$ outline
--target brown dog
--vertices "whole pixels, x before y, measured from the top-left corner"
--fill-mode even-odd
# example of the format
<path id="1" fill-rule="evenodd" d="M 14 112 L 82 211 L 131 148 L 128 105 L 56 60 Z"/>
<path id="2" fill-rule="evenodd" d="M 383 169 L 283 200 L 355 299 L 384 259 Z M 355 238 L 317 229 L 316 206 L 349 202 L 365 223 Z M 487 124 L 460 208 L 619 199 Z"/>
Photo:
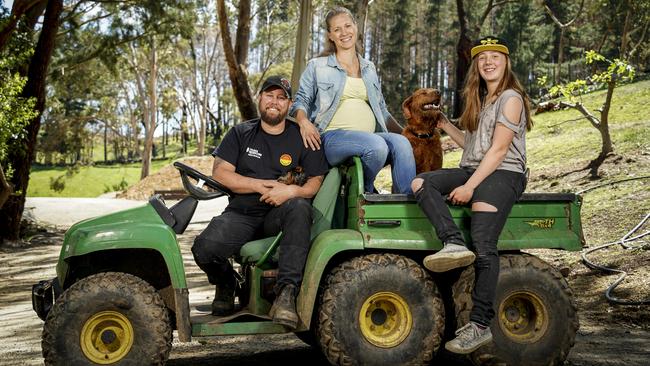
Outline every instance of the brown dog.
<path id="1" fill-rule="evenodd" d="M 278 182 L 283 183 L 289 185 L 295 184 L 301 186 L 302 186 L 306 183 L 307 179 L 304 169 L 300 166 L 297 166 L 292 169 L 288 171 L 277 179 Z"/>
<path id="2" fill-rule="evenodd" d="M 416 166 L 416 174 L 441 169 L 443 161 L 443 153 L 440 138 L 440 134 L 436 126 L 442 115 L 440 108 L 441 97 L 440 93 L 437 89 L 425 88 L 417 90 L 403 102 L 402 107 L 407 124 L 402 133 L 409 141 L 412 145 Z"/>

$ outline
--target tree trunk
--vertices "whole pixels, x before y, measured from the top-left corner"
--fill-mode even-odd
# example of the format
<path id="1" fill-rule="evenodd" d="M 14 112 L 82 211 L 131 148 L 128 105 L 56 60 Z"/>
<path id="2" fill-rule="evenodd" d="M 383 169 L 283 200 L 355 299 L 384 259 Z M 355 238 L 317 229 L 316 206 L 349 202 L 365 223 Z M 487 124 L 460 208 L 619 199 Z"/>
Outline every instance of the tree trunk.
<path id="1" fill-rule="evenodd" d="M 17 240 L 20 234 L 20 224 L 24 208 L 25 198 L 28 186 L 31 164 L 34 160 L 37 137 L 41 122 L 41 116 L 45 106 L 45 92 L 47 72 L 55 45 L 56 36 L 59 26 L 59 20 L 63 6 L 63 0 L 50 0 L 47 5 L 39 38 L 33 55 L 30 61 L 26 84 L 23 90 L 23 97 L 36 99 L 35 109 L 39 113 L 30 122 L 26 129 L 26 137 L 23 141 L 24 149 L 10 149 L 8 159 L 11 163 L 14 171 L 11 181 L 17 194 L 11 195 L 0 210 L 0 239 Z"/>
<path id="2" fill-rule="evenodd" d="M 561 73 L 562 65 L 564 57 L 564 41 L 565 27 L 561 27 L 560 32 L 560 36 L 558 50 L 558 57 L 557 62 L 555 66 L 555 78 L 554 82 L 556 85 L 560 83 L 562 79 L 561 77 Z"/>
<path id="3" fill-rule="evenodd" d="M 455 84 L 453 114 L 452 113 L 453 118 L 458 118 L 462 112 L 462 94 L 465 78 L 471 62 L 471 54 L 472 42 L 468 33 L 467 16 L 464 7 L 463 0 L 456 0 L 458 18 L 460 27 L 459 34 L 459 38 L 456 47 L 457 59 L 455 77 Z"/>
<path id="4" fill-rule="evenodd" d="M 0 167 L 0 209 L 2 208 L 4 204 L 12 193 L 13 193 L 13 188 L 6 179 L 6 177 L 3 170 L 1 164 Z"/>
<path id="5" fill-rule="evenodd" d="M 107 134 L 108 128 L 106 123 L 104 123 L 103 145 L 104 149 L 104 162 L 107 162 Z"/>
<path id="6" fill-rule="evenodd" d="M 258 114 L 248 82 L 246 66 L 245 62 L 247 58 L 250 27 L 250 16 L 244 18 L 241 14 L 246 14 L 250 15 L 250 7 L 251 5 L 249 0 L 240 0 L 239 5 L 239 21 L 235 48 L 233 48 L 229 30 L 228 17 L 225 5 L 225 0 L 218 0 L 217 5 L 218 17 L 225 57 L 228 65 L 228 69 L 233 91 L 241 116 L 242 120 L 246 120 L 257 118 Z"/>
<path id="7" fill-rule="evenodd" d="M 587 168 L 590 168 L 590 176 L 592 179 L 596 179 L 600 177 L 598 172 L 600 167 L 603 163 L 609 154 L 613 153 L 613 147 L 608 124 L 608 115 L 615 84 L 615 82 L 609 82 L 606 100 L 601 111 L 601 118 L 597 128 L 601 136 L 601 150 L 598 156 L 588 164 Z"/>
<path id="8" fill-rule="evenodd" d="M 148 113 L 144 116 L 146 126 L 141 175 L 140 179 L 147 177 L 150 173 L 151 157 L 152 153 L 154 132 L 156 128 L 157 120 L 157 67 L 157 52 L 154 38 L 152 37 L 150 41 L 149 78 L 147 86 L 147 92 L 145 97 L 148 99 Z"/>
<path id="9" fill-rule="evenodd" d="M 36 8 L 40 15 L 48 2 L 45 0 L 15 0 L 12 6 L 11 13 L 7 21 L 0 30 L 0 52 L 5 48 L 19 21 L 22 16 Z"/>
<path id="10" fill-rule="evenodd" d="M 296 40 L 296 45 L 291 80 L 292 91 L 295 93 L 297 91 L 300 77 L 306 67 L 307 59 L 307 51 L 309 46 L 312 17 L 313 8 L 311 0 L 301 0 L 300 9 L 300 19 L 297 31 Z"/>

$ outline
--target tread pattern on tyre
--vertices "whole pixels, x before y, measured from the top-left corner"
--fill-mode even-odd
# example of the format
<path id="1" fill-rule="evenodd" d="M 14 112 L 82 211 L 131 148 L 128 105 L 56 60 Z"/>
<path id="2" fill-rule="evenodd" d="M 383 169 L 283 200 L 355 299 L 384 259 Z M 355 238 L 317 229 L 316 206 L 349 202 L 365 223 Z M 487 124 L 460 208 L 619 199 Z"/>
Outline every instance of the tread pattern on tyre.
<path id="1" fill-rule="evenodd" d="M 434 318 L 435 326 L 440 332 L 426 335 L 426 343 L 433 346 L 421 353 L 418 359 L 408 364 L 428 364 L 431 360 L 440 345 L 444 328 L 444 307 L 434 283 L 424 269 L 411 259 L 395 254 L 371 254 L 354 258 L 335 267 L 328 276 L 325 283 L 325 289 L 322 293 L 320 301 L 319 318 L 317 329 L 318 340 L 322 349 L 330 363 L 338 365 L 353 365 L 358 363 L 345 353 L 345 351 L 340 341 L 336 337 L 334 329 L 335 325 L 331 318 L 336 311 L 336 300 L 341 296 L 341 292 L 348 288 L 350 283 L 358 275 L 374 267 L 380 267 L 395 266 L 400 269 L 407 271 L 410 276 L 423 283 L 427 292 L 435 295 L 433 304 L 436 314 L 443 314 Z"/>
<path id="2" fill-rule="evenodd" d="M 89 276 L 75 283 L 58 298 L 48 315 L 43 329 L 42 346 L 42 352 L 46 365 L 63 365 L 68 361 L 72 364 L 86 364 L 90 363 L 81 353 L 77 355 L 78 359 L 68 360 L 71 354 L 59 354 L 57 348 L 57 342 L 65 341 L 78 343 L 80 329 L 70 329 L 70 325 L 65 323 L 66 315 L 77 313 L 86 303 L 86 296 L 99 293 L 119 293 L 132 292 L 143 304 L 147 305 L 148 318 L 154 320 L 146 325 L 154 327 L 152 333 L 154 345 L 152 349 L 159 350 L 150 354 L 133 354 L 137 359 L 133 360 L 128 356 L 120 361 L 121 364 L 143 365 L 141 364 L 163 365 L 169 357 L 173 335 L 166 308 L 162 299 L 155 289 L 145 281 L 131 274 L 116 272 L 107 272 Z M 128 309 L 131 305 L 118 299 L 113 301 L 107 298 L 106 302 L 118 308 Z M 61 339 L 60 337 L 72 336 L 76 334 L 78 339 Z M 130 353 L 143 350 L 132 349 Z M 137 330 L 134 329 L 134 336 L 137 337 Z M 133 324 L 134 328 L 142 324 Z"/>
<path id="3" fill-rule="evenodd" d="M 572 290 L 565 279 L 558 270 L 538 257 L 525 253 L 519 254 L 508 254 L 500 255 L 500 267 L 502 272 L 508 269 L 531 267 L 540 272 L 549 276 L 559 286 L 561 291 L 567 299 L 570 305 L 563 309 L 555 309 L 548 311 L 552 314 L 557 314 L 557 311 L 565 310 L 565 315 L 568 320 L 566 332 L 562 332 L 563 339 L 557 343 L 561 346 L 549 351 L 553 356 L 547 365 L 551 366 L 563 364 L 575 342 L 575 336 L 579 326 L 579 320 Z M 459 278 L 452 287 L 456 318 L 458 327 L 468 323 L 473 303 L 471 298 L 475 277 L 474 267 L 469 265 L 461 274 Z M 482 366 L 495 365 L 504 365 L 505 363 L 498 355 L 498 351 L 493 343 L 479 349 L 471 354 L 470 358 L 473 364 Z"/>

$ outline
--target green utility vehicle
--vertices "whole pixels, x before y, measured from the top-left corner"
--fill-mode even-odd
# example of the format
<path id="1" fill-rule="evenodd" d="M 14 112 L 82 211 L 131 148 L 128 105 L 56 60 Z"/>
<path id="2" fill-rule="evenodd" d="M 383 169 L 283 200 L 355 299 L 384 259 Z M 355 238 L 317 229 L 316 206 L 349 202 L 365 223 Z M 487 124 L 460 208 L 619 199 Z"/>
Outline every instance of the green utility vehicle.
<path id="1" fill-rule="evenodd" d="M 277 272 L 278 236 L 246 243 L 239 254 L 240 284 L 237 294 L 240 312 L 232 316 L 218 317 L 199 311 L 207 304 L 190 304 L 184 262 L 176 237 L 185 231 L 199 200 L 210 199 L 228 194 L 228 190 L 208 176 L 177 162 L 188 197 L 168 209 L 159 196 L 153 196 L 145 206 L 79 222 L 67 230 L 56 269 L 57 277 L 34 285 L 32 299 L 35 312 L 45 321 L 42 346 L 46 365 L 109 364 L 131 365 L 162 364 L 169 358 L 174 329 L 180 342 L 189 342 L 193 337 L 290 332 L 267 317 L 274 296 L 272 290 Z M 430 273 L 422 266 L 422 259 L 443 246 L 411 195 L 363 193 L 363 174 L 358 157 L 349 164 L 331 169 L 313 203 L 316 212 L 312 232 L 313 240 L 296 306 L 301 320 L 296 334 L 307 343 L 320 348 L 331 364 L 395 365 L 406 364 L 441 364 L 438 352 L 444 342 L 453 337 L 453 331 L 468 321 L 474 277 L 473 266 L 440 274 Z M 512 210 L 499 241 L 501 268 L 495 305 L 497 315 L 492 326 L 494 341 L 470 355 L 475 364 L 502 362 L 512 365 L 561 365 L 574 342 L 579 320 L 570 287 L 558 270 L 522 249 L 545 248 L 580 251 L 583 241 L 580 217 L 581 198 L 572 194 L 525 194 Z M 469 239 L 470 207 L 451 206 L 451 214 Z"/>

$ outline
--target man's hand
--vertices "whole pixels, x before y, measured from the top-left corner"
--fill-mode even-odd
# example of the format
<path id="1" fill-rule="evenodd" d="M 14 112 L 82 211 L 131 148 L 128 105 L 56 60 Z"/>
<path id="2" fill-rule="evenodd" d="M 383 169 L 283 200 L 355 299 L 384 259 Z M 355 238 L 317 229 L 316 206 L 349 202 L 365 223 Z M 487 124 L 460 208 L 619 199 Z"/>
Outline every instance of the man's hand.
<path id="1" fill-rule="evenodd" d="M 284 203 L 289 199 L 297 196 L 296 189 L 299 188 L 297 185 L 288 185 L 273 181 L 264 184 L 267 190 L 262 195 L 259 200 L 273 206 L 278 206 Z"/>
<path id="2" fill-rule="evenodd" d="M 268 180 L 256 179 L 254 188 L 256 192 L 262 195 L 266 193 L 271 189 L 277 186 L 284 185 L 286 185 L 281 183 L 274 180 Z"/>
<path id="3" fill-rule="evenodd" d="M 465 204 L 470 201 L 473 195 L 474 189 L 471 188 L 465 185 L 461 185 L 453 190 L 448 196 L 448 200 L 452 202 L 452 204 L 461 205 Z"/>

